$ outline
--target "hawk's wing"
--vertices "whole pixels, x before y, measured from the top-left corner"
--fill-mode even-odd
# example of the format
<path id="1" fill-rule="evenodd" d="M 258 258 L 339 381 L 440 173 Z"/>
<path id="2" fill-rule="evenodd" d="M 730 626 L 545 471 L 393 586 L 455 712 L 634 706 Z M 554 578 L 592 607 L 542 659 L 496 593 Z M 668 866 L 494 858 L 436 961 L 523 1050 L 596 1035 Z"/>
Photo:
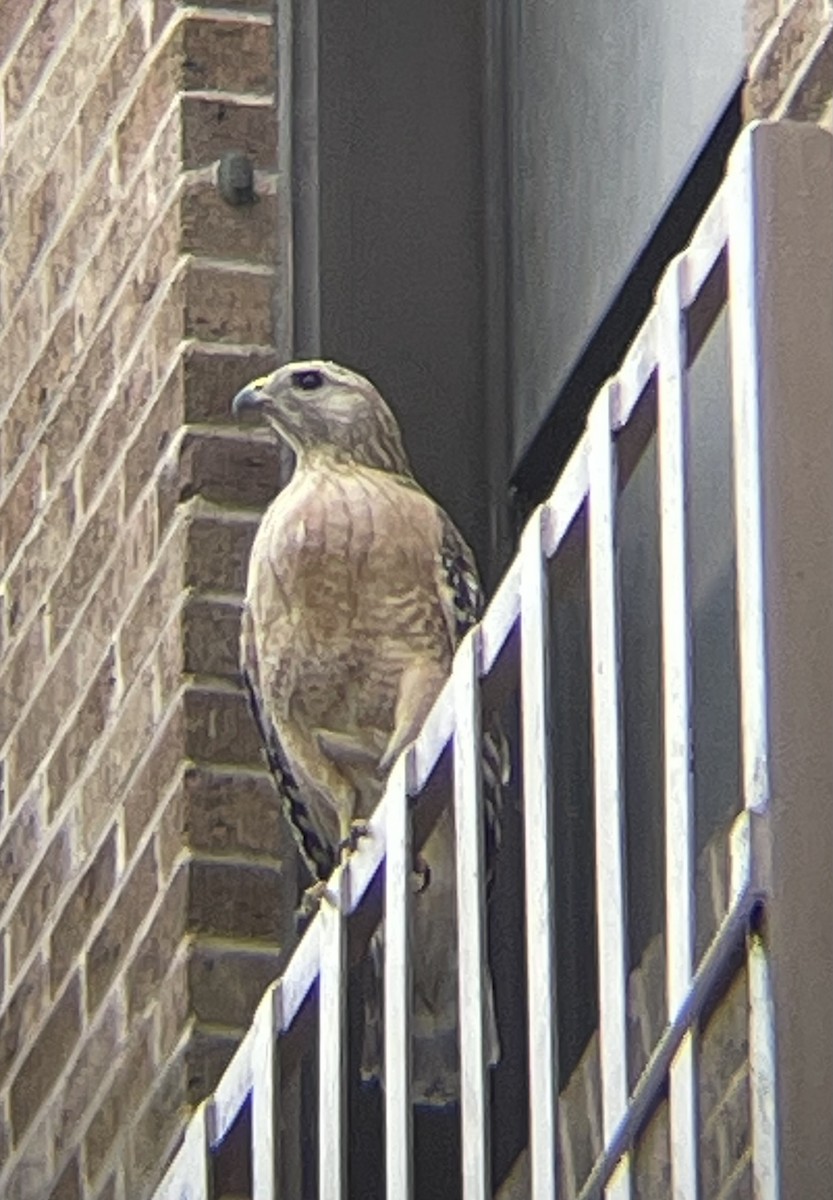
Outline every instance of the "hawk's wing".
<path id="1" fill-rule="evenodd" d="M 285 815 L 288 821 L 303 861 L 313 880 L 326 880 L 335 868 L 336 858 L 332 849 L 320 837 L 309 818 L 308 810 L 282 747 L 278 732 L 266 709 L 261 691 L 256 648 L 250 612 L 244 604 L 241 625 L 241 670 L 248 693 L 250 706 L 264 743 L 267 758 Z"/>
<path id="2" fill-rule="evenodd" d="M 444 608 L 455 648 L 467 633 L 481 618 L 484 606 L 484 595 L 472 552 L 449 517 L 441 511 L 442 526 L 441 559 L 442 579 L 446 594 Z M 509 746 L 497 713 L 487 711 L 484 715 L 482 746 L 483 795 L 486 821 L 486 854 L 487 882 L 491 881 L 495 853 L 500 845 L 503 789 L 509 781 L 510 765 Z"/>

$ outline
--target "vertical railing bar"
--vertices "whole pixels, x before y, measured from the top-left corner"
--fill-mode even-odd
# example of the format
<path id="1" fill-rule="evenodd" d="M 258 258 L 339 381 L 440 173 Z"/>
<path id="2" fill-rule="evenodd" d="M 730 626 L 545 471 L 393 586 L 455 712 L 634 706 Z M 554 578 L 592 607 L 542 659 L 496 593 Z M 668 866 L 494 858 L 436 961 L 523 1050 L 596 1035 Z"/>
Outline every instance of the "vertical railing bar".
<path id="1" fill-rule="evenodd" d="M 344 870 L 339 867 L 330 880 L 319 911 L 320 933 L 319 1020 L 319 1200 L 344 1200 L 346 1178 L 346 1087 L 347 1081 L 346 1014 L 347 978 L 346 963 L 346 924 L 344 916 Z"/>
<path id="2" fill-rule="evenodd" d="M 597 905 L 603 1134 L 606 1144 L 625 1115 L 628 1096 L 627 1057 L 627 988 L 625 926 L 626 914 L 624 808 L 621 762 L 621 715 L 615 519 L 616 482 L 611 424 L 616 402 L 617 385 L 614 380 L 606 385 L 594 404 L 589 417 L 589 551 L 591 627 L 591 657 Z M 629 1155 L 625 1155 L 606 1189 L 606 1197 L 627 1200 L 631 1192 Z"/>
<path id="3" fill-rule="evenodd" d="M 695 833 L 691 765 L 690 694 L 690 633 L 687 568 L 685 410 L 687 396 L 685 322 L 682 301 L 684 259 L 678 258 L 670 265 L 659 290 L 658 478 L 660 508 L 666 883 L 666 969 L 668 1016 L 672 1020 L 690 992 L 693 971 L 695 926 L 693 877 Z M 672 1065 L 669 1078 L 671 1171 L 673 1200 L 696 1200 L 698 1193 L 698 1146 L 695 1072 L 696 1064 L 696 1035 L 691 1029 L 683 1040 Z"/>
<path id="4" fill-rule="evenodd" d="M 729 332 L 731 365 L 732 421 L 737 569 L 737 591 L 743 791 L 746 808 L 764 809 L 769 796 L 769 786 L 763 561 L 761 446 L 759 416 L 760 394 L 760 354 L 757 325 L 758 302 L 755 258 L 753 161 L 746 140 L 742 155 L 737 148 L 732 158 L 727 191 L 727 221 L 729 232 Z"/>
<path id="5" fill-rule="evenodd" d="M 261 1001 L 255 1016 L 252 1062 L 252 1200 L 276 1200 L 278 1167 L 278 1103 L 280 1092 L 280 1078 L 278 1060 L 278 1032 L 282 1023 L 282 998 L 281 985 L 279 980 L 267 992 Z"/>
<path id="6" fill-rule="evenodd" d="M 744 807 L 759 812 L 768 811 L 770 794 L 763 541 L 763 488 L 761 454 L 760 407 L 762 355 L 758 325 L 761 304 L 758 296 L 754 151 L 749 132 L 732 154 L 726 186 L 729 241 L 728 277 L 737 588 L 737 609 L 740 691 L 740 725 Z M 751 1127 L 753 1183 L 758 1200 L 775 1200 L 781 1192 L 775 1105 L 775 1056 L 773 1046 L 775 1020 L 765 946 L 761 944 L 748 953 L 750 1024 Z M 770 1085 L 768 1101 L 762 1103 L 760 1087 Z"/>
<path id="7" fill-rule="evenodd" d="M 213 1101 L 209 1098 L 199 1105 L 192 1116 L 186 1131 L 183 1148 L 183 1157 L 184 1193 L 188 1200 L 213 1200 L 214 1191 L 213 1182 L 213 1161 L 211 1149 L 213 1138 L 214 1114 Z"/>
<path id="8" fill-rule="evenodd" d="M 412 1060 L 411 1041 L 412 995 L 411 946 L 412 838 L 408 785 L 413 751 L 409 748 L 399 759 L 392 770 L 387 789 L 386 821 L 384 1019 L 386 1196 L 410 1200 L 412 1193 Z"/>
<path id="9" fill-rule="evenodd" d="M 749 1000 L 749 1044 L 750 1106 L 755 1194 L 761 1200 L 773 1200 L 779 1196 L 779 1168 L 776 1114 L 776 1077 L 775 1020 L 769 957 L 764 939 L 758 930 L 749 934 L 747 957 Z"/>
<path id="10" fill-rule="evenodd" d="M 483 814 L 481 779 L 481 729 L 479 673 L 480 657 L 480 629 L 476 627 L 465 637 L 456 654 L 453 669 L 455 705 L 454 750 L 454 803 L 458 945 L 458 972 L 463 1200 L 491 1200 L 490 1169 L 490 1137 L 487 1084 L 486 1045 L 487 1012 L 485 984 L 486 953 Z"/>
<path id="11" fill-rule="evenodd" d="M 524 835 L 530 1127 L 530 1164 L 531 1200 L 554 1200 L 558 1190 L 558 1064 L 554 898 L 554 838 L 553 834 L 550 690 L 550 627 L 548 575 L 544 524 L 548 511 L 540 506 L 532 515 L 523 534 L 521 544 L 521 695 Z"/>

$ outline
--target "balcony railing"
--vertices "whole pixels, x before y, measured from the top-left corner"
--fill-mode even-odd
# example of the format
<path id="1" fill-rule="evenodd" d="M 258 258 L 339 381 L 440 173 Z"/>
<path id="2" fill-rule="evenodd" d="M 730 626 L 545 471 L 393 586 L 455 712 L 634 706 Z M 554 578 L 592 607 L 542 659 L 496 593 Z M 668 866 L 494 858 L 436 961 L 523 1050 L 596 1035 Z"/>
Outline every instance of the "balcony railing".
<path id="1" fill-rule="evenodd" d="M 457 876 L 463 1197 L 468 1200 L 491 1198 L 484 958 L 487 938 L 480 794 L 480 690 L 510 637 L 518 638 L 526 931 L 530 1195 L 536 1200 L 559 1196 L 553 797 L 552 793 L 549 566 L 581 511 L 587 515 L 592 699 L 594 797 L 600 1062 L 603 1148 L 580 1194 L 582 1199 L 631 1196 L 631 1152 L 647 1115 L 667 1088 L 673 1197 L 688 1200 L 700 1196 L 695 1046 L 699 1022 L 740 953 L 748 966 L 753 1180 L 758 1200 L 820 1195 L 811 1159 L 829 1164 L 833 1143 L 833 906 L 833 615 L 833 138 L 814 127 L 764 123 L 746 129 L 733 153 L 729 173 L 685 252 L 668 266 L 655 306 L 618 373 L 595 399 L 584 434 L 549 499 L 529 518 L 518 553 L 480 625 L 468 634 L 421 735 L 397 762 L 366 839 L 329 881 L 331 895 L 307 930 L 282 978 L 270 987 L 216 1091 L 195 1112 L 155 1200 L 209 1200 L 212 1154 L 250 1101 L 253 1200 L 274 1200 L 278 1193 L 280 1050 L 314 984 L 318 983 L 318 1188 L 322 1200 L 347 1196 L 347 931 L 349 922 L 376 920 L 381 867 L 385 937 L 385 1169 L 387 1197 L 406 1200 L 413 1195 L 412 1111 L 409 1060 L 410 986 L 408 943 L 412 852 L 437 814 L 438 801 L 422 794 L 443 753 L 452 754 Z M 685 425 L 689 369 L 718 310 L 727 306 L 730 332 L 743 806 L 731 832 L 731 881 L 729 909 L 699 963 L 695 961 L 690 612 Z M 667 1024 L 635 1087 L 628 1082 L 625 846 L 617 556 L 617 443 L 651 388 L 656 399 L 661 581 L 662 719 L 666 858 L 665 919 Z M 788 1126 L 779 1126 L 777 1101 L 790 1105 Z"/>

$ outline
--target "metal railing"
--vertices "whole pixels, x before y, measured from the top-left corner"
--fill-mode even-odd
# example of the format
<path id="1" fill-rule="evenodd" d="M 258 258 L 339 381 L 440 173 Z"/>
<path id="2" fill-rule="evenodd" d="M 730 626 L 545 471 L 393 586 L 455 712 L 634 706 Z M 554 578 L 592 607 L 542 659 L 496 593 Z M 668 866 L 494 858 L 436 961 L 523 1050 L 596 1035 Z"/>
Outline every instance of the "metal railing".
<path id="1" fill-rule="evenodd" d="M 369 903 L 369 889 L 383 863 L 385 939 L 385 1165 L 387 1197 L 406 1200 L 413 1195 L 412 1118 L 409 1057 L 410 979 L 408 944 L 413 815 L 424 787 L 446 749 L 452 746 L 457 878 L 463 1196 L 468 1200 L 491 1197 L 486 1039 L 484 857 L 479 794 L 480 688 L 511 635 L 520 634 L 520 709 L 525 877 L 528 1044 L 530 1195 L 536 1200 L 558 1197 L 558 1105 L 553 812 L 550 716 L 549 565 L 581 510 L 587 513 L 593 742 L 606 748 L 594 756 L 600 1060 L 604 1148 L 581 1192 L 581 1199 L 631 1196 L 632 1149 L 648 1113 L 668 1087 L 672 1189 L 676 1200 L 696 1200 L 700 1194 L 695 1049 L 697 1025 L 738 953 L 745 953 L 749 975 L 752 1154 L 755 1194 L 760 1200 L 818 1194 L 783 1184 L 776 1111 L 777 1008 L 767 937 L 749 931 L 757 907 L 769 913 L 772 873 L 780 871 L 769 822 L 774 776 L 781 787 L 791 751 L 776 748 L 782 716 L 770 693 L 801 657 L 803 642 L 783 651 L 767 621 L 773 605 L 791 611 L 775 592 L 788 587 L 767 513 L 789 498 L 769 488 L 769 457 L 791 421 L 778 389 L 800 386 L 820 397 L 815 425 L 794 421 L 812 457 L 813 439 L 825 434 L 824 395 L 832 408 L 830 351 L 819 344 L 815 383 L 779 342 L 774 317 L 796 303 L 796 268 L 787 261 L 811 241 L 822 261 L 801 267 L 830 315 L 833 305 L 824 275 L 833 237 L 824 227 L 833 139 L 816 128 L 762 123 L 745 130 L 733 154 L 729 173 L 685 252 L 669 265 L 654 308 L 619 371 L 597 397 L 582 438 L 549 499 L 535 511 L 524 530 L 520 550 L 479 626 L 470 632 L 457 653 L 452 673 L 415 744 L 401 756 L 370 826 L 370 838 L 332 875 L 331 896 L 309 927 L 281 979 L 267 989 L 248 1032 L 214 1093 L 196 1111 L 155 1199 L 209 1200 L 212 1156 L 250 1099 L 253 1200 L 273 1200 L 277 1194 L 279 1049 L 316 981 L 319 986 L 319 1196 L 339 1200 L 346 1196 L 347 926 Z M 697 334 L 726 304 L 731 343 L 743 808 L 731 834 L 731 894 L 727 913 L 699 964 L 695 963 L 693 790 L 690 699 L 691 623 L 688 576 L 684 431 L 688 370 L 697 350 Z M 648 387 L 655 387 L 660 520 L 663 753 L 666 856 L 667 1025 L 635 1087 L 629 1088 L 627 1059 L 627 979 L 622 728 L 617 581 L 617 438 L 633 418 Z M 833 665 L 832 621 L 814 650 Z M 833 514 L 824 514 L 815 539 L 833 547 Z M 808 174 L 821 191 L 818 200 L 807 194 Z"/>

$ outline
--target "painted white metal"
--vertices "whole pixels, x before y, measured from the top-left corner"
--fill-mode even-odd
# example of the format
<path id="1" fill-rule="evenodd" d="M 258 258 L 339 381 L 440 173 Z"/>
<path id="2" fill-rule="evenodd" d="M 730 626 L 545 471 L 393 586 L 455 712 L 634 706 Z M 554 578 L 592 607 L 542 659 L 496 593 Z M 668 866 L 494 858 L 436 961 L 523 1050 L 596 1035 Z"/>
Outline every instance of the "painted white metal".
<path id="1" fill-rule="evenodd" d="M 278 1069 L 278 1043 L 277 1034 L 282 1022 L 281 999 L 281 985 L 279 981 L 269 988 L 259 1004 L 253 1023 L 252 1066 L 252 1200 L 277 1200 L 278 1117 L 280 1075 Z"/>
<path id="2" fill-rule="evenodd" d="M 412 752 L 408 749 L 394 766 L 387 791 L 387 850 L 385 872 L 385 912 L 384 921 L 385 955 L 384 982 L 385 1138 L 386 1195 L 410 1200 L 412 1193 L 411 1023 L 413 1002 L 410 947 L 411 941 L 411 902 L 413 865 L 410 809 L 408 791 L 408 766 Z"/>
<path id="3" fill-rule="evenodd" d="M 727 229 L 725 189 L 721 189 L 714 197 L 698 225 L 691 242 L 682 256 L 683 267 L 680 283 L 680 301 L 682 308 L 687 309 L 695 302 L 708 276 L 726 245 L 727 239 Z"/>
<path id="4" fill-rule="evenodd" d="M 676 259 L 666 273 L 659 294 L 658 469 L 660 512 L 666 886 L 666 948 L 667 1010 L 670 1018 L 678 1011 L 690 989 L 694 962 L 695 921 L 694 900 L 694 861 L 695 831 L 691 769 L 692 755 L 690 716 L 690 631 L 687 572 L 685 408 L 687 398 L 684 317 L 681 300 L 682 259 Z M 698 1136 L 695 1077 L 695 1033 L 692 1029 L 685 1037 L 670 1072 L 670 1139 L 673 1200 L 696 1200 L 698 1193 Z"/>
<path id="5" fill-rule="evenodd" d="M 454 804 L 457 916 L 462 1165 L 464 1200 L 491 1200 L 487 1053 L 487 1003 L 484 968 L 487 958 L 485 919 L 483 810 L 481 779 L 481 728 L 479 672 L 480 658 L 480 631 L 477 626 L 466 635 L 456 655 L 453 668 L 455 707 L 454 761 Z"/>
<path id="6" fill-rule="evenodd" d="M 833 230 L 833 136 L 811 125 L 764 121 L 747 129 L 733 152 L 728 182 L 730 321 L 734 391 L 739 590 L 743 597 L 740 613 L 744 798 L 748 808 L 768 811 L 772 903 L 768 906 L 764 944 L 769 960 L 772 1008 L 766 1002 L 766 987 L 755 994 L 764 1011 L 751 1013 L 752 1028 L 759 1030 L 774 1012 L 778 1108 L 773 1125 L 767 1105 L 756 1105 L 752 1132 L 756 1195 L 810 1196 L 827 1190 L 833 1167 L 833 1025 L 830 1020 L 830 997 L 833 992 L 833 924 L 824 916 L 833 909 L 833 824 L 829 815 L 833 788 L 833 607 L 829 598 L 833 566 Z M 751 1065 L 756 1078 L 770 1070 Z"/>
<path id="7" fill-rule="evenodd" d="M 347 991 L 346 935 L 345 916 L 343 911 L 344 877 L 342 868 L 337 868 L 328 885 L 329 895 L 323 899 L 317 920 L 320 924 L 319 1025 L 319 1075 L 318 1079 L 319 1125 L 318 1188 L 319 1200 L 344 1200 L 346 1193 L 346 1092 L 347 1080 L 346 1013 Z"/>
<path id="8" fill-rule="evenodd" d="M 617 384 L 611 381 L 596 399 L 588 423 L 589 451 L 589 553 L 592 698 L 600 1030 L 603 1132 L 607 1143 L 626 1114 L 628 1096 L 627 1053 L 626 893 L 622 769 L 620 678 L 615 519 L 616 478 L 611 421 L 616 402 Z M 625 1156 L 607 1190 L 609 1200 L 628 1200 L 631 1191 L 629 1162 Z"/>
<path id="9" fill-rule="evenodd" d="M 558 1101 L 558 1048 L 557 1039 L 554 889 L 554 838 L 553 834 L 550 693 L 550 623 L 547 563 L 544 550 L 547 510 L 540 506 L 532 515 L 523 534 L 521 548 L 521 684 L 526 935 L 529 1076 L 529 1116 L 531 1200 L 552 1200 L 557 1195 Z"/>
<path id="10" fill-rule="evenodd" d="M 729 270 L 730 299 L 729 317 L 732 382 L 734 487 L 737 552 L 737 593 L 740 672 L 741 742 L 744 804 L 750 808 L 764 808 L 769 796 L 768 744 L 766 718 L 766 686 L 762 541 L 762 491 L 759 416 L 759 334 L 757 330 L 754 220 L 755 188 L 751 144 L 747 134 L 735 149 L 727 215 L 730 237 Z"/>

